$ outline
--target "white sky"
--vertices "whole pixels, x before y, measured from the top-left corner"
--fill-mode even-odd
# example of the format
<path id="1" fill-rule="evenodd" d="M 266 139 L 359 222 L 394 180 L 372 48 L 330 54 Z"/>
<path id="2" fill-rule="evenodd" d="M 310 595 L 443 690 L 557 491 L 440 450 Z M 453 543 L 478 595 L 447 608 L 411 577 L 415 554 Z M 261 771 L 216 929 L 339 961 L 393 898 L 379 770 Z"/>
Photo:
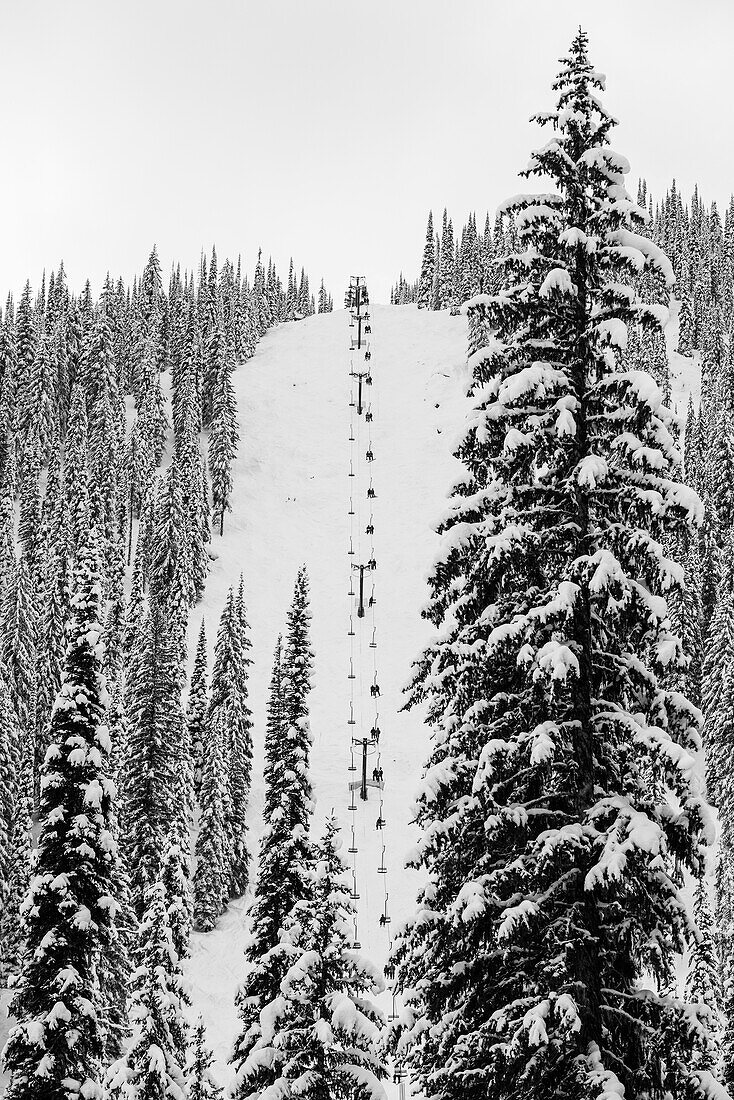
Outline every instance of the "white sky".
<path id="1" fill-rule="evenodd" d="M 251 271 L 259 243 L 285 276 L 291 252 L 317 283 L 322 273 L 338 304 L 350 272 L 366 272 L 374 300 L 385 300 L 401 266 L 409 277 L 416 275 L 429 206 L 437 216 L 445 205 L 460 225 L 472 208 L 481 216 L 518 187 L 516 176 L 540 138 L 527 117 L 553 103 L 549 85 L 580 21 L 589 33 L 592 62 L 609 77 L 605 105 L 621 120 L 613 144 L 632 161 L 631 190 L 642 173 L 657 194 L 675 174 L 687 194 L 697 179 L 705 196 L 725 203 L 734 187 L 734 100 L 730 77 L 734 3 L 721 0 L 361 0 L 0 0 L 0 83 L 2 163 L 0 170 L 0 296 L 64 259 L 72 287 L 90 277 L 96 292 L 107 268 L 127 278 L 141 268 L 155 240 L 167 273 L 173 259 L 195 266 L 202 246 L 243 259 Z"/>

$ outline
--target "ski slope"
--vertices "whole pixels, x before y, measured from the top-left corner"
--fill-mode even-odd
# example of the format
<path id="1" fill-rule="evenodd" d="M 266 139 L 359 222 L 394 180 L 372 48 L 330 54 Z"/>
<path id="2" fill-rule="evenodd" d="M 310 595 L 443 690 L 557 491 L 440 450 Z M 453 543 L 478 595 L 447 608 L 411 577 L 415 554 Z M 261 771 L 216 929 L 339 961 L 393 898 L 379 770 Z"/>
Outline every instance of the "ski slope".
<path id="1" fill-rule="evenodd" d="M 433 529 L 450 487 L 462 470 L 451 451 L 462 432 L 467 384 L 465 318 L 408 307 L 372 306 L 371 358 L 374 462 L 370 468 L 378 498 L 373 503 L 377 650 L 369 650 L 372 620 L 355 629 L 356 698 L 365 699 L 375 657 L 380 686 L 381 763 L 385 774 L 385 831 L 375 831 L 378 803 L 374 794 L 352 814 L 349 810 L 349 742 L 354 729 L 347 726 L 350 696 L 349 590 L 351 562 L 364 556 L 363 515 L 353 557 L 349 557 L 349 499 L 353 484 L 365 478 L 348 478 L 350 457 L 363 458 L 364 428 L 350 408 L 349 314 L 341 311 L 279 326 L 263 337 L 253 358 L 236 369 L 233 378 L 238 404 L 240 446 L 234 469 L 233 511 L 226 517 L 224 537 L 212 536 L 215 555 L 203 602 L 191 612 L 188 642 L 192 662 L 201 616 L 205 618 L 211 663 L 218 620 L 229 588 L 243 574 L 252 641 L 250 689 L 255 748 L 248 842 L 255 871 L 263 801 L 262 766 L 266 699 L 276 637 L 283 630 L 297 570 L 305 561 L 310 575 L 314 672 L 310 703 L 313 744 L 311 766 L 315 800 L 314 829 L 319 833 L 326 813 L 334 807 L 344 828 L 345 848 L 355 818 L 360 943 L 365 953 L 381 966 L 387 958 L 388 936 L 411 911 L 418 885 L 417 875 L 404 869 L 405 854 L 416 841 L 410 825 L 411 805 L 429 744 L 421 712 L 400 713 L 411 664 L 432 632 L 419 614 L 427 596 L 426 577 L 439 543 Z M 229 1049 L 239 1027 L 233 998 L 244 973 L 248 897 L 232 903 L 213 933 L 192 935 L 191 956 L 185 963 L 194 1014 L 203 1013 L 220 1082 L 227 1083 Z M 674 406 L 684 418 L 689 391 L 699 403 L 699 360 L 677 356 L 677 310 L 675 303 L 667 332 Z M 387 852 L 390 927 L 379 927 L 384 905 L 384 878 L 377 874 L 383 838 Z M 356 425 L 357 445 L 349 443 L 350 422 Z M 7 1021 L 1 1018 L 0 1044 L 4 1043 Z M 360 711 L 368 733 L 372 714 Z M 387 1013 L 391 1008 L 389 996 L 380 1002 Z"/>
<path id="2" fill-rule="evenodd" d="M 283 629 L 297 569 L 305 561 L 311 581 L 312 633 L 315 667 L 310 703 L 313 744 L 311 765 L 315 800 L 314 829 L 319 832 L 326 812 L 335 807 L 342 824 L 346 849 L 355 817 L 359 936 L 364 951 L 381 966 L 387 958 L 389 936 L 411 912 L 418 884 L 417 875 L 404 869 L 405 856 L 416 840 L 410 825 L 411 806 L 429 744 L 422 712 L 400 712 L 411 665 L 432 631 L 419 614 L 427 596 L 426 577 L 438 546 L 434 525 L 450 487 L 462 471 L 451 450 L 462 432 L 467 384 L 465 318 L 408 306 L 373 306 L 371 342 L 373 464 L 349 480 L 350 457 L 362 462 L 365 424 L 350 408 L 350 324 L 345 310 L 277 327 L 262 340 L 254 357 L 235 372 L 241 439 L 234 475 L 233 508 L 222 539 L 214 537 L 215 560 L 202 607 L 211 651 L 227 589 L 243 571 L 253 648 L 250 694 L 254 720 L 255 756 L 249 824 L 253 864 L 256 857 L 262 802 L 262 757 L 267 691 L 276 636 Z M 354 728 L 349 728 L 349 593 L 351 561 L 365 560 L 364 524 L 350 528 L 348 498 L 369 472 L 378 495 L 373 503 L 377 650 L 370 652 L 371 619 L 355 625 L 356 697 L 365 699 L 374 656 L 381 690 L 379 704 L 386 829 L 382 835 L 376 831 L 377 792 L 353 814 L 349 812 L 349 744 Z M 242 977 L 248 898 L 232 904 L 212 934 L 195 934 L 186 970 L 195 1009 L 203 1013 L 221 1081 L 228 1080 L 227 1058 L 238 1024 L 233 999 Z M 698 363 L 677 355 L 677 310 L 675 302 L 667 332 L 674 405 L 683 418 L 690 390 L 698 401 Z M 379 926 L 384 904 L 383 879 L 377 874 L 383 837 L 387 851 L 390 927 Z M 371 710 L 356 708 L 357 733 L 369 733 Z M 189 649 L 193 655 L 200 620 L 195 611 L 190 622 Z M 355 530 L 354 557 L 348 556 L 350 530 Z M 356 445 L 349 442 L 350 424 L 355 426 Z M 389 996 L 381 1001 L 387 1013 L 391 1006 Z"/>
<path id="3" fill-rule="evenodd" d="M 350 453 L 363 462 L 364 422 L 357 443 L 350 445 L 350 332 L 347 312 L 319 315 L 275 328 L 260 343 L 254 357 L 235 371 L 241 439 L 234 475 L 233 511 L 226 519 L 224 537 L 212 539 L 216 553 L 202 606 L 211 654 L 227 590 L 243 573 L 253 649 L 250 689 L 255 745 L 249 841 L 254 864 L 263 802 L 262 759 L 267 691 L 276 636 L 284 627 L 298 565 L 305 561 L 311 582 L 312 642 L 315 658 L 310 706 L 313 741 L 311 764 L 315 801 L 314 828 L 319 833 L 326 813 L 334 807 L 343 826 L 346 850 L 355 818 L 359 937 L 363 949 L 378 965 L 386 962 L 389 934 L 411 911 L 417 886 L 416 876 L 404 870 L 405 854 L 415 841 L 410 825 L 412 802 L 429 742 L 420 712 L 400 713 L 411 665 L 432 630 L 419 616 L 427 595 L 425 579 L 438 545 L 433 529 L 449 488 L 462 469 L 450 453 L 462 420 L 466 381 L 466 320 L 443 312 L 419 311 L 414 306 L 371 306 L 372 444 L 375 460 L 369 467 L 378 498 L 362 502 L 361 524 L 370 505 L 374 521 L 376 650 L 370 650 L 372 618 L 355 623 L 355 677 L 349 684 L 350 564 L 366 551 L 363 526 L 349 557 L 349 498 L 355 484 L 364 485 L 364 475 L 349 479 Z M 238 1026 L 233 996 L 244 974 L 243 951 L 247 936 L 246 899 L 233 903 L 213 933 L 195 934 L 186 968 L 194 1009 L 203 1013 L 221 1080 L 227 1080 L 227 1057 Z M 348 810 L 349 748 L 352 732 L 368 734 L 372 715 L 358 700 L 368 698 L 374 659 L 378 670 L 381 762 L 384 773 L 384 832 L 375 830 L 379 804 L 376 791 L 352 813 Z M 193 655 L 200 619 L 196 608 L 190 621 L 189 650 Z M 390 926 L 379 926 L 384 907 L 384 880 L 388 886 Z M 355 727 L 347 726 L 351 686 L 356 690 Z M 377 875 L 383 838 L 388 875 Z"/>

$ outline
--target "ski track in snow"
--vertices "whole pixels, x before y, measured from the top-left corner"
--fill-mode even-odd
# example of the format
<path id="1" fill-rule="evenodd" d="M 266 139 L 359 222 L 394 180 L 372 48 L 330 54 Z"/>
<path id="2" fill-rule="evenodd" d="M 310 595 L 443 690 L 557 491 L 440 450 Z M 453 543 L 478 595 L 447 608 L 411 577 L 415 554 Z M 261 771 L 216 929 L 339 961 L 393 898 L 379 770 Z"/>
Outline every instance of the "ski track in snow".
<path id="1" fill-rule="evenodd" d="M 254 873 L 263 801 L 262 766 L 266 700 L 276 636 L 283 629 L 298 566 L 305 561 L 311 584 L 313 687 L 309 700 L 313 741 L 311 768 L 315 802 L 314 831 L 320 834 L 326 813 L 334 807 L 343 829 L 344 850 L 350 838 L 348 774 L 350 736 L 361 727 L 349 727 L 349 566 L 368 545 L 365 537 L 349 558 L 349 485 L 366 486 L 365 476 L 349 479 L 350 367 L 348 313 L 340 311 L 277 327 L 262 339 L 253 358 L 238 367 L 234 375 L 241 439 L 234 474 L 233 512 L 226 517 L 224 538 L 212 537 L 218 559 L 213 563 L 202 605 L 191 613 L 188 648 L 192 660 L 202 611 L 206 620 L 210 658 L 227 589 L 243 571 L 252 645 L 250 696 L 254 725 L 253 789 L 249 813 L 249 843 Z M 381 836 L 374 826 L 379 811 L 375 791 L 356 811 L 359 935 L 363 951 L 380 966 L 386 962 L 388 939 L 413 908 L 419 878 L 403 869 L 405 854 L 417 839 L 410 826 L 411 806 L 429 744 L 421 712 L 400 713 L 411 665 L 433 630 L 419 615 L 428 595 L 425 579 L 438 545 L 433 529 L 450 486 L 462 468 L 450 453 L 463 413 L 466 372 L 466 319 L 410 307 L 371 306 L 372 434 L 375 501 L 359 500 L 362 533 L 373 503 L 377 650 L 370 650 L 371 624 L 368 617 L 357 624 L 355 672 L 364 669 L 366 682 L 356 684 L 368 698 L 375 652 L 377 657 L 387 857 L 390 927 L 378 926 L 384 903 L 383 877 L 377 874 Z M 247 935 L 246 898 L 232 903 L 214 932 L 194 935 L 186 970 L 195 1012 L 202 1012 L 221 1078 L 227 1080 L 227 1060 L 238 1026 L 234 997 L 244 974 L 243 952 Z M 371 725 L 371 711 L 364 715 L 366 735 Z M 389 1011 L 389 996 L 380 1003 Z"/>

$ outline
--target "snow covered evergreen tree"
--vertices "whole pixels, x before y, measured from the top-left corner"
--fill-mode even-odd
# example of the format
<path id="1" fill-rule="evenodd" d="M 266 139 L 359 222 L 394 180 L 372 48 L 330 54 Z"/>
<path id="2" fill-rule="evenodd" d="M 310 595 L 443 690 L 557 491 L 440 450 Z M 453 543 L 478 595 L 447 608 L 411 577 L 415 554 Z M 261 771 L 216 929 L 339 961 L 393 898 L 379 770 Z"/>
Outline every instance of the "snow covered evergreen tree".
<path id="1" fill-rule="evenodd" d="M 467 469 L 443 523 L 443 552 L 434 569 L 428 618 L 442 631 L 417 665 L 412 699 L 426 701 L 436 734 L 416 814 L 423 834 L 414 859 L 429 879 L 397 950 L 400 989 L 405 999 L 400 1050 L 426 1100 L 451 1097 L 587 1100 L 600 1095 L 714 1096 L 715 1083 L 692 1059 L 707 1028 L 706 1014 L 670 994 L 676 957 L 690 938 L 680 883 L 683 868 L 699 876 L 709 817 L 694 775 L 701 751 L 697 711 L 679 692 L 664 690 L 659 679 L 683 663 L 680 641 L 670 630 L 666 596 L 682 584 L 682 569 L 664 553 L 702 513 L 695 494 L 675 482 L 674 421 L 649 375 L 623 370 L 622 353 L 628 326 L 660 324 L 668 309 L 641 302 L 633 287 L 639 271 L 654 269 L 670 285 L 673 271 L 659 248 L 638 231 L 644 217 L 623 189 L 628 163 L 607 145 L 613 122 L 596 97 L 604 82 L 588 61 L 586 35 L 579 31 L 556 81 L 557 109 L 537 116 L 553 133 L 531 160 L 527 175 L 550 179 L 556 189 L 517 198 L 501 210 L 513 218 L 519 247 L 503 261 L 501 292 L 472 302 L 492 331 L 487 344 L 473 355 L 470 427 L 458 453 Z"/>
<path id="2" fill-rule="evenodd" d="M 219 348 L 219 354 L 213 399 L 213 409 L 208 453 L 213 502 L 213 517 L 219 528 L 220 537 L 223 533 L 225 512 L 231 508 L 230 502 L 232 487 L 232 463 L 237 451 L 239 436 L 235 395 L 231 377 L 234 364 L 231 347 L 226 339 L 221 338 Z"/>
<path id="3" fill-rule="evenodd" d="M 680 355 L 688 355 L 692 354 L 694 333 L 693 332 L 693 320 L 691 310 L 690 301 L 688 295 L 684 294 L 681 304 L 679 314 L 678 347 L 677 349 Z"/>
<path id="4" fill-rule="evenodd" d="M 206 1031 L 203 1021 L 200 1016 L 193 1031 L 193 1038 L 190 1044 L 189 1058 L 186 1069 L 186 1082 L 189 1100 L 219 1100 L 222 1096 L 222 1088 L 217 1084 L 211 1068 L 212 1056 L 206 1044 Z"/>
<path id="5" fill-rule="evenodd" d="M 431 308 L 436 264 L 435 255 L 434 235 L 432 211 L 429 212 L 426 237 L 418 289 L 417 303 L 419 308 Z"/>
<path id="6" fill-rule="evenodd" d="M 109 1070 L 107 1083 L 110 1094 L 123 1100 L 189 1100 L 183 1069 L 187 1047 L 182 978 L 168 920 L 166 891 L 162 883 L 155 883 L 146 890 L 144 915 L 139 931 L 138 964 L 132 978 L 132 989 L 128 1010 L 133 1032 L 130 1048 Z"/>
<path id="7" fill-rule="evenodd" d="M 207 721 L 211 747 L 218 738 L 221 747 L 226 786 L 224 794 L 224 810 L 226 826 L 226 861 L 228 886 L 231 896 L 242 896 L 248 887 L 249 857 L 246 842 L 246 812 L 250 788 L 252 749 L 252 723 L 248 700 L 248 669 L 251 662 L 248 653 L 250 646 L 244 619 L 244 609 L 238 606 L 234 591 L 230 589 L 220 621 L 215 648 Z"/>
<path id="8" fill-rule="evenodd" d="M 19 977 L 9 1009 L 17 1021 L 11 1031 L 3 1057 L 9 1076 L 8 1100 L 69 1100 L 102 1096 L 101 1081 L 104 1029 L 98 971 L 100 956 L 105 952 L 116 908 L 113 887 L 115 844 L 110 828 L 112 785 L 104 773 L 110 746 L 104 719 L 106 691 L 101 670 L 101 572 L 96 532 L 91 531 L 87 543 L 79 547 L 63 681 L 52 715 L 51 740 L 41 778 L 40 834 L 30 890 L 24 909 L 27 942 Z"/>
<path id="9" fill-rule="evenodd" d="M 260 1019 L 260 1035 L 246 1059 L 239 1065 L 232 1092 L 238 1098 L 261 1092 L 263 1075 L 272 1078 L 272 1084 L 262 1095 L 313 1100 L 367 1095 L 376 1100 L 386 1097 L 380 1081 L 387 1074 L 377 1046 L 385 1019 L 369 997 L 385 988 L 380 973 L 353 948 L 351 934 L 354 917 L 350 885 L 339 850 L 341 843 L 335 818 L 328 818 L 325 833 L 316 849 L 308 896 L 297 904 L 285 928 L 283 945 L 290 963 L 276 996 L 263 1010 Z"/>
<path id="10" fill-rule="evenodd" d="M 208 703 L 207 678 L 207 644 L 204 619 L 202 618 L 195 657 L 189 685 L 186 716 L 187 720 L 189 742 L 192 760 L 194 789 L 198 793 L 201 783 L 202 765 L 207 737 L 206 728 L 206 715 Z"/>
<path id="11" fill-rule="evenodd" d="M 709 1013 L 709 1025 L 706 1033 L 701 1036 L 701 1045 L 694 1053 L 695 1064 L 709 1071 L 716 1067 L 717 1051 L 721 1030 L 721 982 L 717 962 L 707 884 L 703 878 L 696 885 L 693 912 L 696 923 L 697 935 L 691 951 L 686 979 L 686 999 Z"/>
<path id="12" fill-rule="evenodd" d="M 244 1065 L 262 1036 L 261 1011 L 277 996 L 289 964 L 289 954 L 281 945 L 281 933 L 295 905 L 308 895 L 311 856 L 309 840 L 310 817 L 312 810 L 309 765 L 310 735 L 307 706 L 312 660 L 309 638 L 308 578 L 304 567 L 298 575 L 288 619 L 285 652 L 281 653 L 280 637 L 276 648 L 269 695 L 266 737 L 264 829 L 259 852 L 258 875 L 250 918 L 251 938 L 246 951 L 248 972 L 237 998 L 242 1027 L 231 1059 L 237 1068 Z M 258 1086 L 274 1082 L 274 1070 L 263 1067 L 258 1075 Z"/>
<path id="13" fill-rule="evenodd" d="M 213 930 L 229 899 L 229 851 L 227 831 L 225 794 L 227 785 L 224 759 L 223 724 L 218 722 L 207 729 L 206 749 L 203 755 L 199 796 L 199 828 L 196 841 L 196 865 L 193 882 L 194 894 L 194 923 L 198 930 L 206 932 Z"/>
<path id="14" fill-rule="evenodd" d="M 181 699 L 180 640 L 171 634 L 163 609 L 157 601 L 151 599 L 141 622 L 126 681 L 126 709 L 129 723 L 128 752 L 121 779 L 121 838 L 130 870 L 132 903 L 139 920 L 143 915 L 146 891 L 159 877 L 161 858 L 182 799 L 188 797 L 181 785 L 185 781 L 188 765 L 186 760 L 187 742 Z"/>

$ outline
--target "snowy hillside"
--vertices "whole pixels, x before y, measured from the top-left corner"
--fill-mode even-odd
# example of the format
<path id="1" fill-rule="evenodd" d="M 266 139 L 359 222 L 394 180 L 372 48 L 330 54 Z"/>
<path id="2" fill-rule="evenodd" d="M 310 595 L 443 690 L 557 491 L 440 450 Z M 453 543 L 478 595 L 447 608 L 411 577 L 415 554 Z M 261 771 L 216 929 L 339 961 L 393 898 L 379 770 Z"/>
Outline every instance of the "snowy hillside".
<path id="1" fill-rule="evenodd" d="M 465 319 L 440 312 L 377 306 L 372 308 L 372 462 L 376 602 L 374 609 L 377 649 L 371 651 L 372 622 L 366 618 L 356 629 L 355 675 L 376 661 L 381 692 L 379 704 L 386 829 L 378 834 L 376 793 L 352 815 L 348 812 L 349 744 L 354 727 L 349 727 L 349 569 L 365 542 L 349 557 L 350 454 L 349 316 L 341 310 L 277 328 L 262 340 L 254 357 L 235 372 L 241 434 L 232 514 L 227 517 L 224 539 L 213 538 L 218 560 L 213 563 L 203 607 L 211 649 L 227 588 L 244 574 L 254 659 L 251 680 L 256 755 L 250 815 L 250 850 L 255 857 L 262 797 L 261 765 L 267 688 L 276 636 L 283 628 L 297 570 L 304 560 L 310 573 L 315 677 L 310 701 L 313 742 L 312 769 L 316 801 L 315 828 L 320 831 L 325 814 L 334 806 L 346 830 L 355 816 L 361 944 L 376 962 L 385 963 L 389 935 L 409 910 L 415 895 L 416 881 L 402 866 L 411 843 L 410 808 L 428 742 L 420 713 L 399 713 L 411 663 L 430 631 L 419 615 L 426 596 L 425 577 L 437 545 L 432 529 L 449 486 L 460 468 L 450 453 L 461 420 L 465 378 Z M 203 1012 L 221 1072 L 237 1027 L 233 993 L 242 978 L 247 900 L 233 904 L 214 933 L 194 935 L 187 971 L 195 1007 Z M 378 925 L 384 906 L 383 876 L 377 874 L 383 837 L 387 851 L 390 926 Z M 200 621 L 195 608 L 190 624 L 189 651 L 193 653 Z M 369 684 L 356 680 L 357 698 L 367 695 Z"/>

